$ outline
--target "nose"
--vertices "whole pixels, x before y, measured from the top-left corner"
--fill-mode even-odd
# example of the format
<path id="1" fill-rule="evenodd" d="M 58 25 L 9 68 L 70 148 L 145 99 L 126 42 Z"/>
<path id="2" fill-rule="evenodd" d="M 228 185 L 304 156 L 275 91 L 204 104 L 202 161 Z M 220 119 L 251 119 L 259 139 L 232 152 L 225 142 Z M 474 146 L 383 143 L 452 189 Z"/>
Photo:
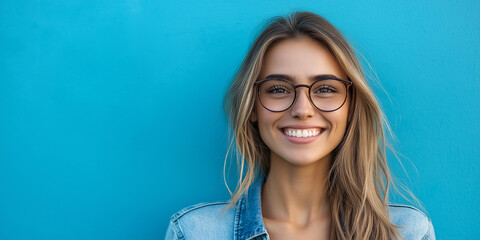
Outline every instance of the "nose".
<path id="1" fill-rule="evenodd" d="M 315 112 L 315 108 L 311 102 L 309 97 L 308 94 L 308 88 L 299 88 L 298 90 L 297 88 L 297 93 L 296 98 L 294 104 L 291 109 L 290 113 L 292 117 L 299 119 L 307 119 L 313 117 L 313 116 Z"/>

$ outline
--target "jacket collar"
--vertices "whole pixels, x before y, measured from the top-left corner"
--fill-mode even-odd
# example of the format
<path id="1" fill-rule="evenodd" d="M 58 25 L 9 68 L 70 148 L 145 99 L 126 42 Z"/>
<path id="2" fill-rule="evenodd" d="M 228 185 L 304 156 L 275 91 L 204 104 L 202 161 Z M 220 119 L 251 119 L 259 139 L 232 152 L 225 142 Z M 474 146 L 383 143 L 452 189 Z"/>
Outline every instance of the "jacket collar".
<path id="1" fill-rule="evenodd" d="M 261 208 L 261 192 L 263 184 L 266 179 L 265 175 L 261 174 L 260 173 L 260 177 L 256 177 L 254 181 L 247 192 L 242 195 L 238 201 L 239 208 L 235 215 L 234 238 L 236 240 L 270 239 L 264 224 L 263 219 Z M 343 217 L 340 216 L 341 227 L 345 232 L 344 222 Z"/>
<path id="2" fill-rule="evenodd" d="M 245 194 L 243 194 L 239 200 L 239 209 L 235 216 L 235 227 L 234 225 L 235 239 L 238 240 L 249 240 L 258 238 L 261 239 L 269 239 L 263 220 L 261 208 L 261 192 L 262 186 L 266 178 L 262 175 L 256 179 Z"/>

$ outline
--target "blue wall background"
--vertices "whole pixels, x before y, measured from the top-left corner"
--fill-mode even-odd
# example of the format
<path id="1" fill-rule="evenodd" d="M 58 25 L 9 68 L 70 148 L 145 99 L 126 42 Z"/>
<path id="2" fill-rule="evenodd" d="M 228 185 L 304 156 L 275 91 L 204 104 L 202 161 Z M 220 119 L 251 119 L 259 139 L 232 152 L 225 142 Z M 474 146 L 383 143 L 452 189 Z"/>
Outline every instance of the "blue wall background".
<path id="1" fill-rule="evenodd" d="M 480 239 L 478 224 L 480 196 L 479 129 L 480 89 L 480 1 L 296 1 L 133 1 L 0 1 L 0 239 L 162 239 L 171 214 L 189 204 L 226 199 L 229 195 L 223 184 L 222 171 L 227 142 L 227 127 L 222 108 L 222 99 L 226 88 L 261 24 L 268 18 L 297 10 L 310 10 L 323 15 L 339 28 L 374 68 L 387 94 L 377 85 L 375 89 L 398 139 L 397 149 L 405 156 L 401 158 L 408 173 L 408 178 L 395 159 L 391 159 L 394 172 L 421 200 L 433 221 L 438 239 Z"/>

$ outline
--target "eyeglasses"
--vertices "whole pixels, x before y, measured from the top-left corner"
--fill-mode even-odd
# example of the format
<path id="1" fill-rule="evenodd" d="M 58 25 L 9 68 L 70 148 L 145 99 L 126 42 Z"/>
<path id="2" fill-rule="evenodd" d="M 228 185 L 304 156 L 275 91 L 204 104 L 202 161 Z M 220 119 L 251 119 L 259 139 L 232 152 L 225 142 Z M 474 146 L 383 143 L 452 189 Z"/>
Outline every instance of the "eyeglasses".
<path id="1" fill-rule="evenodd" d="M 331 77 L 319 79 L 309 86 L 304 84 L 294 85 L 291 82 L 284 79 L 276 78 L 269 78 L 256 82 L 255 85 L 258 90 L 258 95 L 261 105 L 266 109 L 272 112 L 282 112 L 288 110 L 295 102 L 297 94 L 296 90 L 301 87 L 305 87 L 309 89 L 308 94 L 310 102 L 319 110 L 325 112 L 332 112 L 337 110 L 343 106 L 346 101 L 349 87 L 353 85 L 352 81 Z"/>

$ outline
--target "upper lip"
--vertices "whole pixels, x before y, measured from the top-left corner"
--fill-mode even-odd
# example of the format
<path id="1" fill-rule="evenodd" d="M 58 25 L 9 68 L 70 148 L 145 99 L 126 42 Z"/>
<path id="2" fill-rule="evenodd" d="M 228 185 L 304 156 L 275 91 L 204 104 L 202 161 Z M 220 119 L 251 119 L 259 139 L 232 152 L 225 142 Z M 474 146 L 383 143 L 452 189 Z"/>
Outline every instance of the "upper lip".
<path id="1" fill-rule="evenodd" d="M 316 128 L 325 129 L 325 127 L 318 126 L 312 125 L 287 125 L 289 126 L 284 126 L 280 128 L 282 129 L 286 128 L 299 129 L 309 129 Z"/>

